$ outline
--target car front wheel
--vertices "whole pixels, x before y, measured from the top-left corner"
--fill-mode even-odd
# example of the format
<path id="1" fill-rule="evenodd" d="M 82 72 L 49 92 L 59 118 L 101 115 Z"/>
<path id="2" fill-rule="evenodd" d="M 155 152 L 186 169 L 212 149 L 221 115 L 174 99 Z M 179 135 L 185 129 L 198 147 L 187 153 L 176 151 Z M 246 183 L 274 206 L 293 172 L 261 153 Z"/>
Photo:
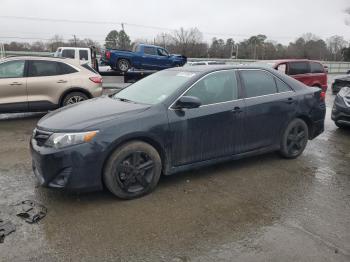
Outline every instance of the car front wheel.
<path id="1" fill-rule="evenodd" d="M 281 143 L 280 153 L 283 157 L 288 158 L 295 158 L 302 154 L 307 144 L 309 135 L 308 131 L 308 127 L 306 123 L 301 119 L 297 118 L 299 119 L 295 119 L 289 123 L 284 132 L 282 136 Z"/>
<path id="2" fill-rule="evenodd" d="M 133 199 L 148 194 L 155 188 L 161 175 L 162 165 L 161 159 L 156 149 L 150 145 L 141 141 L 132 141 L 116 149 L 109 158 L 105 166 L 103 174 L 104 182 L 109 191 L 119 198 L 126 199 Z"/>

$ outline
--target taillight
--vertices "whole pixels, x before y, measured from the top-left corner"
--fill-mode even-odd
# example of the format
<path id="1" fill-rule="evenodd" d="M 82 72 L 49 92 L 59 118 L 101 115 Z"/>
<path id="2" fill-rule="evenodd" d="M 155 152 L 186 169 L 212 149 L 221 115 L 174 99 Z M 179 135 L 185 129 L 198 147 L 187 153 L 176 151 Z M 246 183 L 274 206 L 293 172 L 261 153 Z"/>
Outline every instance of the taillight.
<path id="1" fill-rule="evenodd" d="M 106 59 L 110 59 L 111 54 L 110 51 L 106 51 L 105 53 Z"/>
<path id="2" fill-rule="evenodd" d="M 320 99 L 321 101 L 325 101 L 326 93 L 327 92 L 322 91 L 320 94 Z"/>
<path id="3" fill-rule="evenodd" d="M 103 82 L 103 81 L 102 77 L 101 77 L 95 76 L 97 77 L 89 77 L 89 79 L 93 82 L 98 84 L 102 84 Z"/>

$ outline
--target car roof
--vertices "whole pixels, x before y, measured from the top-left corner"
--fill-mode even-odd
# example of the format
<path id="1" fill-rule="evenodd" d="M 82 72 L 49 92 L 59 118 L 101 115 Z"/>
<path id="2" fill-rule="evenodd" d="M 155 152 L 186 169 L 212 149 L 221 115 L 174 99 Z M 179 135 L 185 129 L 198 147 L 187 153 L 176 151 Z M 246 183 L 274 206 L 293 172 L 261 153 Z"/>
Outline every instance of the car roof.
<path id="1" fill-rule="evenodd" d="M 192 72 L 208 73 L 221 70 L 240 69 L 261 69 L 271 71 L 270 69 L 262 66 L 246 65 L 197 65 L 199 66 L 191 67 L 176 67 L 168 69 L 165 70 L 172 71 Z"/>
<path id="2" fill-rule="evenodd" d="M 64 62 L 75 65 L 79 65 L 79 62 L 78 62 L 74 59 L 58 57 L 44 56 L 10 56 L 6 57 L 1 61 L 23 60 L 40 60 L 51 61 Z"/>
<path id="3" fill-rule="evenodd" d="M 321 63 L 321 62 L 316 60 L 302 59 L 278 59 L 274 60 L 261 60 L 256 62 L 269 63 L 274 63 L 276 64 L 290 62 L 314 62 Z"/>

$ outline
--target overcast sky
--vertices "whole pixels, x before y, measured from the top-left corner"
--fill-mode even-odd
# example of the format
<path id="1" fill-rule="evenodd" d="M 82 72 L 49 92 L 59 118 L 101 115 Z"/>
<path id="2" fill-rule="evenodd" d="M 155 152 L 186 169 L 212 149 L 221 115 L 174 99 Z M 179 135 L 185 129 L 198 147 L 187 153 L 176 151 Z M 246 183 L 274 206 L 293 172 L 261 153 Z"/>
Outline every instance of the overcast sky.
<path id="1" fill-rule="evenodd" d="M 55 34 L 59 34 L 65 39 L 70 39 L 74 33 L 78 38 L 90 38 L 102 42 L 109 31 L 113 29 L 121 30 L 120 22 L 124 22 L 126 32 L 130 35 L 132 40 L 139 38 L 153 39 L 157 34 L 179 28 L 197 27 L 203 34 L 204 40 L 208 41 L 214 36 L 224 38 L 232 37 L 236 42 L 255 34 L 266 34 L 268 38 L 285 44 L 294 40 L 303 33 L 310 32 L 325 39 L 336 34 L 344 36 L 345 40 L 350 40 L 350 27 L 345 24 L 346 18 L 350 24 L 350 16 L 345 13 L 345 9 L 350 7 L 350 0 L 218 0 L 76 0 L 1 0 L 0 10 L 0 41 L 5 42 L 9 41 L 8 37 L 21 37 L 23 41 L 32 41 L 36 39 L 49 39 Z M 21 19 L 21 17 L 67 20 L 73 20 L 81 22 L 63 22 L 43 20 L 31 20 Z M 92 23 L 81 23 L 88 20 Z"/>

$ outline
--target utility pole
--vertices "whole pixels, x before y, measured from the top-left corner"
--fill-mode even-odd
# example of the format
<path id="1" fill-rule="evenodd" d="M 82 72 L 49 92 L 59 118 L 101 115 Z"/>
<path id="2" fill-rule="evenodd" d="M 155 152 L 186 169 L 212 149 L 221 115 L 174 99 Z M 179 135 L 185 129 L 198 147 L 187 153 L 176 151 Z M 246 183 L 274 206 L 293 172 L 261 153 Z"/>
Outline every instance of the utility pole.
<path id="1" fill-rule="evenodd" d="M 163 39 L 163 46 L 166 50 L 165 38 L 165 34 L 163 32 L 162 35 L 161 35 Z"/>
<path id="2" fill-rule="evenodd" d="M 239 46 L 240 45 L 236 44 L 236 59 L 238 59 L 238 54 Z"/>
<path id="3" fill-rule="evenodd" d="M 125 49 L 125 37 L 124 36 L 125 32 L 124 27 L 124 23 L 121 23 L 122 30 L 124 34 L 122 36 L 122 49 Z"/>
<path id="4" fill-rule="evenodd" d="M 73 36 L 74 38 L 75 47 L 77 47 L 77 41 L 75 33 Z"/>
<path id="5" fill-rule="evenodd" d="M 257 39 L 255 39 L 254 52 L 254 60 L 256 60 L 256 51 L 257 43 Z"/>

